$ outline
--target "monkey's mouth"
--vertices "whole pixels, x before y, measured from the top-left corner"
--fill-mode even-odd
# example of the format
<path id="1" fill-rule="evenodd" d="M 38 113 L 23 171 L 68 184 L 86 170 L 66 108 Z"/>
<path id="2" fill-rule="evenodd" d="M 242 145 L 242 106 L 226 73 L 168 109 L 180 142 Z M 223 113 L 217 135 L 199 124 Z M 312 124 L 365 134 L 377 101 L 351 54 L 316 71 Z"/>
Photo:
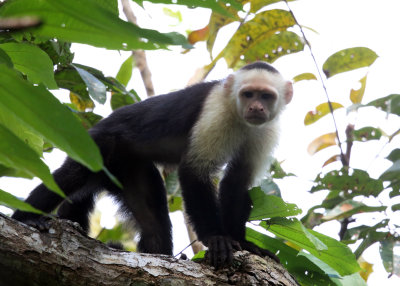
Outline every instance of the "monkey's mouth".
<path id="1" fill-rule="evenodd" d="M 253 125 L 260 125 L 264 123 L 268 120 L 268 118 L 264 113 L 263 115 L 257 114 L 250 114 L 252 115 L 247 115 L 245 118 L 245 120 L 249 123 Z"/>

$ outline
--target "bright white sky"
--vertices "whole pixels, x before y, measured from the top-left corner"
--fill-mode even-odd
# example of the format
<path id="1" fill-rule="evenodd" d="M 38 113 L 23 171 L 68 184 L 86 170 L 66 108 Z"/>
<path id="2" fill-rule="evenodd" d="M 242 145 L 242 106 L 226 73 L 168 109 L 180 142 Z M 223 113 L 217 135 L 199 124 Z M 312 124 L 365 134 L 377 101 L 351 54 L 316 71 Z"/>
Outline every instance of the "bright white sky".
<path id="1" fill-rule="evenodd" d="M 306 33 L 320 67 L 328 56 L 344 48 L 363 46 L 369 47 L 380 56 L 371 68 L 336 76 L 327 82 L 328 90 L 332 101 L 337 101 L 346 106 L 350 104 L 349 93 L 351 88 L 359 88 L 357 82 L 369 71 L 364 104 L 376 98 L 400 92 L 399 68 L 400 64 L 399 37 L 400 22 L 398 14 L 400 10 L 400 1 L 394 0 L 373 1 L 369 0 L 303 0 L 289 3 L 300 24 L 315 29 L 318 34 L 306 29 Z M 296 83 L 294 99 L 288 107 L 282 121 L 282 134 L 280 146 L 276 151 L 276 156 L 282 163 L 285 170 L 294 173 L 299 177 L 279 182 L 284 199 L 289 202 L 297 204 L 305 212 L 311 206 L 315 205 L 323 199 L 326 193 L 308 194 L 312 181 L 321 170 L 322 163 L 333 154 L 337 153 L 337 149 L 325 150 L 311 157 L 306 151 L 309 143 L 319 135 L 333 131 L 332 119 L 328 116 L 314 125 L 305 127 L 303 123 L 305 114 L 319 104 L 327 100 L 319 83 L 312 81 Z M 153 75 L 153 80 L 157 94 L 185 87 L 197 68 L 209 63 L 210 59 L 204 43 L 198 43 L 193 51 L 181 55 L 181 49 L 172 47 L 170 51 L 155 51 L 147 53 L 148 62 Z M 146 11 L 133 5 L 140 26 L 155 29 L 165 32 L 176 31 L 184 33 L 188 30 L 202 29 L 208 22 L 210 11 L 203 9 L 189 9 L 178 6 L 168 6 L 173 11 L 182 10 L 183 23 L 179 24 L 176 20 L 165 15 L 162 10 L 163 5 L 145 5 Z M 100 69 L 107 75 L 115 76 L 121 64 L 129 54 L 125 52 L 111 51 L 80 45 L 73 45 L 76 62 Z M 379 158 L 375 158 L 377 151 L 381 149 L 385 141 L 354 145 L 351 166 L 355 168 L 367 169 L 373 177 L 378 177 L 390 164 L 383 159 L 391 150 L 384 147 Z M 305 52 L 278 59 L 274 64 L 289 80 L 302 72 L 315 72 L 315 68 L 307 48 Z M 364 253 L 363 257 L 369 262 L 374 264 L 374 270 L 368 281 L 368 285 L 384 285 L 391 286 L 400 285 L 400 278 L 394 277 L 389 279 L 380 261 L 377 243 Z M 364 110 L 354 121 L 357 129 L 364 126 L 382 127 L 389 134 L 400 127 L 400 118 L 389 117 L 389 123 L 383 113 L 371 114 L 371 110 Z M 13 193 L 21 197 L 26 196 L 39 181 L 18 179 L 0 178 L 0 188 Z M 175 254 L 188 244 L 183 224 L 181 214 L 172 214 L 174 225 Z M 217 40 L 213 54 L 217 55 L 235 29 L 234 24 L 223 29 Z M 229 73 L 224 62 L 220 62 L 207 79 L 223 79 Z M 54 151 L 51 156 L 44 157 L 53 170 L 63 162 L 61 152 Z M 138 73 L 136 72 L 128 87 L 133 88 L 144 98 L 145 92 Z M 332 222 L 316 230 L 337 237 L 339 224 Z M 344 129 L 347 123 L 345 110 L 336 112 L 340 128 Z M 374 224 L 382 218 L 373 213 L 365 224 Z M 400 203 L 400 199 L 389 201 L 387 197 L 381 198 L 386 204 Z M 98 107 L 95 111 L 108 114 L 109 108 Z M 376 200 L 368 200 L 363 202 L 373 205 L 379 204 Z M 67 101 L 68 97 L 61 95 L 61 100 Z M 400 145 L 399 137 L 394 144 Z M 396 224 L 400 224 L 399 216 Z"/>

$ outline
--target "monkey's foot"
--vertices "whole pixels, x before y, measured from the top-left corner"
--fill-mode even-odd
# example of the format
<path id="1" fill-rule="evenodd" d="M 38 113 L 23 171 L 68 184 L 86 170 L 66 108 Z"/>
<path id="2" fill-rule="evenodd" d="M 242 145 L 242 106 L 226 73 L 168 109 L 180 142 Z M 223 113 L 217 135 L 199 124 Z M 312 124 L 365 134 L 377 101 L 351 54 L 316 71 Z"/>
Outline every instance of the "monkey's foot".
<path id="1" fill-rule="evenodd" d="M 242 250 L 246 250 L 261 257 L 263 257 L 267 256 L 271 258 L 277 262 L 280 263 L 280 261 L 278 257 L 272 252 L 266 249 L 261 248 L 257 246 L 251 242 L 244 240 L 245 241 L 240 241 L 239 243 Z"/>
<path id="2" fill-rule="evenodd" d="M 13 218 L 27 225 L 35 228 L 42 232 L 48 231 L 50 229 L 50 225 L 49 223 L 51 219 L 50 217 L 43 216 L 30 213 L 26 217 L 24 212 L 16 212 L 13 216 Z"/>
<path id="3" fill-rule="evenodd" d="M 209 264 L 213 266 L 217 269 L 221 268 L 223 266 L 231 264 L 233 259 L 233 252 L 241 249 L 240 244 L 236 241 L 228 237 L 224 236 L 210 236 L 209 238 L 204 240 L 203 242 L 208 248 L 205 257 L 205 261 Z"/>

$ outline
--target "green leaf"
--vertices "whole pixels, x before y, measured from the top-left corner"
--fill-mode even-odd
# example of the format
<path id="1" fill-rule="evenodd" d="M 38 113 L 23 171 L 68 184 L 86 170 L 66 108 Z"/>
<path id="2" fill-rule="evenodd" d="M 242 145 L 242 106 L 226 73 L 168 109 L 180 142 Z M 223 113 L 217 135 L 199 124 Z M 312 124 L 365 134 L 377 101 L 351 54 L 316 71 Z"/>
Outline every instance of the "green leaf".
<path id="1" fill-rule="evenodd" d="M 98 0 L 97 3 L 105 9 L 109 10 L 111 12 L 116 15 L 119 15 L 118 4 L 118 0 Z"/>
<path id="2" fill-rule="evenodd" d="M 70 49 L 71 47 L 71 43 L 69 42 L 65 42 L 60 40 L 50 39 L 49 41 L 43 42 L 38 45 L 43 51 L 45 51 L 52 61 L 54 65 L 65 66 L 66 66 L 72 63 L 74 56 Z"/>
<path id="3" fill-rule="evenodd" d="M 385 211 L 387 207 L 385 206 L 374 207 L 368 206 L 360 202 L 349 199 L 349 200 L 344 201 L 337 205 L 332 209 L 328 211 L 327 212 L 323 217 L 322 219 L 325 221 L 334 220 L 338 220 L 342 219 L 347 218 L 355 214 L 359 213 L 374 212 Z"/>
<path id="4" fill-rule="evenodd" d="M 113 93 L 111 97 L 111 106 L 112 110 L 115 110 L 123 106 L 129 105 L 135 103 L 135 102 L 132 98 L 132 97 L 126 94 L 117 93 Z"/>
<path id="5" fill-rule="evenodd" d="M 251 20 L 241 25 L 222 52 L 218 57 L 223 56 L 228 64 L 228 67 L 235 68 L 239 67 L 247 62 L 255 61 L 253 59 L 263 59 L 271 62 L 280 56 L 288 53 L 288 50 L 295 52 L 303 49 L 303 41 L 294 33 L 285 31 L 296 24 L 290 12 L 283 10 L 276 9 L 262 12 L 258 14 Z"/>
<path id="6" fill-rule="evenodd" d="M 387 159 L 393 162 L 396 162 L 394 161 L 400 160 L 400 149 L 395 149 L 388 155 Z"/>
<path id="7" fill-rule="evenodd" d="M 103 228 L 100 233 L 96 238 L 98 240 L 104 242 L 102 243 L 107 243 L 111 241 L 121 241 L 124 239 L 125 233 L 123 226 L 121 223 L 117 223 L 112 229 L 109 229 Z"/>
<path id="8" fill-rule="evenodd" d="M 106 167 L 107 166 L 103 166 L 102 170 L 115 185 L 121 189 L 123 189 L 123 187 L 121 183 L 118 179 L 118 178 L 113 175 Z"/>
<path id="9" fill-rule="evenodd" d="M 86 104 L 91 101 L 86 85 L 77 71 L 77 70 L 71 67 L 65 67 L 58 69 L 55 73 L 55 79 L 59 87 L 70 90 L 73 93 L 82 101 Z"/>
<path id="10" fill-rule="evenodd" d="M 304 124 L 307 125 L 314 123 L 331 112 L 328 101 L 319 105 L 318 105 L 314 111 L 309 111 L 306 115 L 304 120 Z M 339 103 L 335 102 L 331 102 L 332 109 L 335 110 L 341 108 L 343 108 L 343 105 Z"/>
<path id="11" fill-rule="evenodd" d="M 279 162 L 276 160 L 274 160 L 271 165 L 270 167 L 270 171 L 272 178 L 277 179 L 281 179 L 285 177 L 292 176 L 296 176 L 292 173 L 289 173 L 285 172 L 281 166 L 280 162 Z M 277 195 L 276 193 L 275 195 Z M 279 195 L 280 197 L 280 194 Z"/>
<path id="12" fill-rule="evenodd" d="M 184 5 L 190 8 L 200 7 L 212 9 L 212 10 L 221 14 L 229 16 L 229 13 L 227 13 L 226 9 L 230 7 L 234 7 L 237 10 L 241 10 L 242 6 L 239 1 L 233 0 L 221 0 L 223 1 L 209 0 L 205 1 L 201 0 L 150 0 L 150 2 L 155 3 L 173 4 Z M 143 2 L 147 0 L 133 0 L 141 6 L 143 7 Z"/>
<path id="13" fill-rule="evenodd" d="M 202 250 L 200 251 L 193 256 L 191 260 L 194 261 L 200 261 L 204 259 L 205 257 L 206 251 L 204 250 Z"/>
<path id="14" fill-rule="evenodd" d="M 339 278 L 332 279 L 340 285 L 345 286 L 367 286 L 367 284 L 366 282 L 359 273 L 354 273 L 350 275 L 349 275 Z M 362 269 L 361 271 L 363 271 Z"/>
<path id="15" fill-rule="evenodd" d="M 11 59 L 8 55 L 4 50 L 0 48 L 0 64 L 5 64 L 7 67 L 12 68 L 13 66 L 13 64 Z"/>
<path id="16" fill-rule="evenodd" d="M 183 204 L 182 197 L 178 196 L 171 196 L 168 200 L 168 204 L 169 212 L 182 211 L 183 209 Z"/>
<path id="17" fill-rule="evenodd" d="M 106 87 L 108 91 L 120 93 L 128 95 L 135 99 L 135 102 L 140 101 L 140 99 L 136 93 L 136 92 L 132 90 L 128 92 L 123 84 L 122 85 L 119 81 L 112 77 L 105 77 L 102 71 L 96 69 L 91 67 L 79 64 L 74 64 L 74 67 L 75 66 L 86 71 L 91 74 L 103 83 Z"/>
<path id="18" fill-rule="evenodd" d="M 63 197 L 66 197 L 54 180 L 48 168 L 40 159 L 39 155 L 10 131 L 2 125 L 0 123 L 0 163 L 6 166 L 14 169 L 21 170 L 32 177 L 36 176 L 40 178 L 47 187 Z"/>
<path id="19" fill-rule="evenodd" d="M 132 75 L 132 71 L 134 66 L 134 62 L 133 57 L 131 54 L 123 63 L 120 68 L 116 76 L 116 80 L 117 80 L 122 84 L 125 86 L 127 86 L 130 80 Z"/>
<path id="20" fill-rule="evenodd" d="M 112 92 L 111 102 L 111 106 L 113 110 L 119 107 L 136 102 L 142 101 L 134 90 L 127 91 L 124 85 L 119 82 L 119 81 L 112 77 L 105 77 L 103 73 L 99 70 L 86 66 L 78 64 L 73 65 L 78 68 L 87 72 L 93 76 L 103 84 L 104 84 L 107 90 L 108 91 Z M 90 106 L 91 100 L 88 94 L 85 82 L 82 79 L 77 70 L 68 67 L 57 70 L 56 75 L 56 79 L 59 86 L 71 90 L 75 94 L 79 96 L 83 109 L 78 109 L 82 111 L 86 110 L 86 107 Z M 78 104 L 80 102 L 74 102 L 74 104 Z"/>
<path id="21" fill-rule="evenodd" d="M 378 229 L 385 228 L 387 227 L 389 223 L 389 219 L 385 219 L 372 226 L 363 225 L 351 228 L 348 228 L 343 237 L 343 240 L 355 240 L 364 239 L 368 237 L 371 233 L 377 232 Z"/>
<path id="22" fill-rule="evenodd" d="M 92 98 L 101 104 L 104 104 L 106 101 L 106 86 L 98 79 L 95 76 L 83 69 L 82 69 L 75 65 L 72 65 L 77 71 L 86 85 L 87 86 L 90 97 Z"/>
<path id="23" fill-rule="evenodd" d="M 394 162 L 392 166 L 383 173 L 380 177 L 381 180 L 388 181 L 398 182 L 400 177 L 400 160 L 398 160 Z"/>
<path id="24" fill-rule="evenodd" d="M 314 227 L 319 225 L 322 223 L 321 219 L 323 215 L 320 213 L 314 212 L 314 210 L 319 208 L 322 206 L 318 205 L 311 208 L 307 213 L 301 220 L 304 226 L 310 229 L 314 228 Z"/>
<path id="25" fill-rule="evenodd" d="M 400 269 L 399 267 L 400 255 L 395 253 L 394 250 L 395 247 L 398 248 L 400 247 L 400 241 L 392 236 L 389 236 L 387 239 L 380 241 L 380 253 L 384 267 L 388 273 L 392 273 L 396 275 L 400 276 Z"/>
<path id="26" fill-rule="evenodd" d="M 291 274 L 295 276 L 297 281 L 302 285 L 333 285 L 332 277 L 332 272 L 327 272 L 322 269 L 316 263 L 308 257 L 302 255 L 302 253 L 279 240 L 260 233 L 252 229 L 248 228 L 246 230 L 246 240 L 254 243 L 258 246 L 277 254 L 282 264 Z"/>
<path id="27" fill-rule="evenodd" d="M 388 235 L 390 235 L 386 232 L 382 232 L 373 231 L 369 232 L 368 232 L 365 238 L 354 252 L 355 255 L 357 259 L 360 257 L 361 257 L 362 253 L 373 244 L 377 242 L 383 241 L 383 240 L 387 239 Z"/>
<path id="28" fill-rule="evenodd" d="M 272 195 L 268 195 L 259 187 L 255 187 L 250 190 L 249 194 L 253 203 L 253 207 L 249 216 L 249 220 L 259 220 L 267 218 L 278 217 L 294 216 L 300 214 L 302 211 L 294 204 L 290 204 L 285 202 L 280 198 L 276 196 Z"/>
<path id="29" fill-rule="evenodd" d="M 20 121 L 15 115 L 0 107 L 0 123 L 4 126 L 20 139 L 31 148 L 40 156 L 42 156 L 43 150 L 43 146 L 44 142 L 42 137 L 40 136 L 30 128 L 20 122 Z"/>
<path id="30" fill-rule="evenodd" d="M 355 141 L 359 141 L 363 142 L 371 140 L 378 140 L 380 139 L 382 135 L 382 131 L 379 129 L 372 127 L 365 127 L 354 131 L 353 134 L 354 138 L 352 139 Z"/>
<path id="31" fill-rule="evenodd" d="M 168 16 L 175 19 L 180 23 L 183 21 L 183 17 L 182 16 L 181 11 L 173 11 L 173 10 L 166 7 L 163 8 L 163 13 Z"/>
<path id="32" fill-rule="evenodd" d="M 400 115 L 400 94 L 391 94 L 391 95 L 375 100 L 367 104 L 366 106 L 374 106 L 388 113 L 397 114 L 395 115 Z"/>
<path id="33" fill-rule="evenodd" d="M 11 194 L 0 189 L 0 205 L 3 205 L 10 208 L 22 210 L 21 211 L 31 212 L 39 214 L 44 214 L 43 212 L 31 206 L 31 205 L 20 200 Z"/>
<path id="34" fill-rule="evenodd" d="M 328 250 L 327 246 L 315 236 L 309 232 L 309 230 L 304 227 L 301 222 L 294 218 L 289 219 L 280 217 L 276 217 L 268 220 L 268 226 L 265 221 L 261 222 L 260 226 L 261 225 L 276 235 L 282 238 L 286 239 L 307 250 L 311 249 L 319 251 Z"/>
<path id="35" fill-rule="evenodd" d="M 17 73 L 4 65 L 0 65 L 0 95 L 0 108 L 14 114 L 23 123 L 31 128 L 49 142 L 63 150 L 72 158 L 86 166 L 93 171 L 97 171 L 101 170 L 103 165 L 101 155 L 97 146 L 77 119 L 71 113 L 68 109 L 64 106 L 49 92 L 40 86 L 34 87 L 19 77 Z"/>
<path id="36" fill-rule="evenodd" d="M 91 128 L 100 121 L 103 117 L 99 115 L 92 112 L 74 112 L 74 114 L 81 122 L 85 129 L 89 129 Z"/>
<path id="37" fill-rule="evenodd" d="M 328 276 L 332 279 L 331 283 L 327 284 L 315 284 L 315 282 L 314 282 L 308 285 L 330 285 L 334 284 L 332 285 L 347 286 L 366 286 L 365 282 L 361 277 L 359 273 L 355 273 L 350 275 L 347 275 L 342 277 L 331 267 L 314 256 L 310 254 L 302 252 L 300 254 L 299 252 L 299 257 L 303 257 L 307 258 L 314 263 L 319 267 L 326 273 L 330 275 Z"/>
<path id="38" fill-rule="evenodd" d="M 0 44 L 0 48 L 6 52 L 11 59 L 13 63 L 15 68 L 26 75 L 31 82 L 37 84 L 42 83 L 46 85 L 49 89 L 57 89 L 58 87 L 54 79 L 53 68 L 53 64 L 51 60 L 47 54 L 37 46 L 25 43 L 4 43 Z"/>
<path id="39" fill-rule="evenodd" d="M 260 186 L 259 186 L 264 194 L 269 195 L 273 195 L 278 197 L 281 198 L 281 192 L 278 185 L 272 180 L 270 179 L 265 179 L 261 181 Z"/>
<path id="40" fill-rule="evenodd" d="M 314 74 L 310 73 L 303 73 L 298 75 L 293 78 L 293 82 L 296 83 L 300 81 L 309 80 L 317 80 L 317 78 Z"/>
<path id="41" fill-rule="evenodd" d="M 31 179 L 32 177 L 32 176 L 20 170 L 19 170 L 12 168 L 7 167 L 1 164 L 0 165 L 0 177 L 5 176 L 11 177 L 15 177 Z"/>
<path id="42" fill-rule="evenodd" d="M 96 0 L 84 0 L 80 1 L 60 0 L 19 0 L 6 2 L 0 9 L 0 16 L 4 17 L 21 16 L 38 16 L 42 21 L 42 25 L 36 29 L 31 30 L 34 36 L 48 39 L 53 38 L 57 38 L 69 42 L 77 42 L 110 49 L 121 49 L 125 50 L 142 49 L 155 49 L 169 45 L 178 45 L 187 46 L 186 38 L 182 35 L 175 33 L 162 34 L 154 30 L 143 29 L 134 24 L 122 20 L 113 12 L 102 5 L 99 5 Z"/>
<path id="43" fill-rule="evenodd" d="M 378 56 L 375 52 L 368 48 L 364 47 L 356 47 L 342 50 L 332 55 L 327 59 L 323 65 L 323 70 L 327 78 L 329 78 L 337 74 L 372 65 L 374 63 Z"/>
<path id="44" fill-rule="evenodd" d="M 395 204 L 391 206 L 391 208 L 393 212 L 396 211 L 400 211 L 400 204 Z"/>
<path id="45" fill-rule="evenodd" d="M 175 169 L 173 172 L 167 172 L 167 174 L 164 178 L 165 185 L 167 192 L 168 195 L 176 196 L 181 194 L 181 190 L 179 182 L 178 173 Z"/>
<path id="46" fill-rule="evenodd" d="M 314 231 L 305 229 L 303 225 L 297 219 L 275 218 L 271 218 L 268 223 L 264 222 L 259 224 L 276 235 L 293 243 L 303 248 L 327 264 L 335 270 L 341 275 L 349 275 L 356 272 L 360 269 L 354 255 L 348 247 L 334 239 Z"/>
<path id="47" fill-rule="evenodd" d="M 323 190 L 345 191 L 353 197 L 359 195 L 368 196 L 373 195 L 371 196 L 377 197 L 381 192 L 384 189 L 382 179 L 375 179 L 371 178 L 367 172 L 363 170 L 357 169 L 346 170 L 345 168 L 340 169 L 342 170 L 336 171 L 338 170 L 332 171 L 324 175 L 319 174 L 314 181 L 316 185 L 312 187 L 311 192 Z"/>

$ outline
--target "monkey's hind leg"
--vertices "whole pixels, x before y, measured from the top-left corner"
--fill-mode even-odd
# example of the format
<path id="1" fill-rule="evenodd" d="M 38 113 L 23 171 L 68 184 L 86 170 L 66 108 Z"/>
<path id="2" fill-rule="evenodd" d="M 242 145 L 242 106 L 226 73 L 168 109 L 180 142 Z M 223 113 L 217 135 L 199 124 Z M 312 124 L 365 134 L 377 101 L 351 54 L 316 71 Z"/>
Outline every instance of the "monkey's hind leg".
<path id="1" fill-rule="evenodd" d="M 172 241 L 172 225 L 169 216 L 165 185 L 160 174 L 156 167 L 152 162 L 147 161 L 135 162 L 135 166 L 124 170 L 121 180 L 123 187 L 122 193 L 120 199 L 127 214 L 132 214 L 139 228 L 140 234 L 140 239 L 137 247 L 139 252 L 150 253 L 172 255 L 173 246 Z"/>
<path id="2" fill-rule="evenodd" d="M 57 212 L 57 216 L 62 219 L 67 219 L 78 223 L 83 229 L 87 234 L 89 230 L 89 217 L 94 207 L 95 203 L 95 193 L 92 193 L 72 199 L 72 203 L 65 201 L 61 204 Z"/>
<path id="3" fill-rule="evenodd" d="M 67 158 L 63 165 L 53 173 L 54 178 L 58 185 L 68 197 L 76 195 L 82 187 L 86 184 L 88 179 L 93 173 L 83 166 L 69 158 Z M 64 199 L 55 193 L 49 190 L 44 184 L 39 184 L 30 194 L 26 200 L 27 203 L 44 212 L 49 213 L 56 209 L 58 205 L 64 201 Z M 11 217 L 41 230 L 46 230 L 48 218 L 42 216 L 38 214 L 17 210 Z"/>

